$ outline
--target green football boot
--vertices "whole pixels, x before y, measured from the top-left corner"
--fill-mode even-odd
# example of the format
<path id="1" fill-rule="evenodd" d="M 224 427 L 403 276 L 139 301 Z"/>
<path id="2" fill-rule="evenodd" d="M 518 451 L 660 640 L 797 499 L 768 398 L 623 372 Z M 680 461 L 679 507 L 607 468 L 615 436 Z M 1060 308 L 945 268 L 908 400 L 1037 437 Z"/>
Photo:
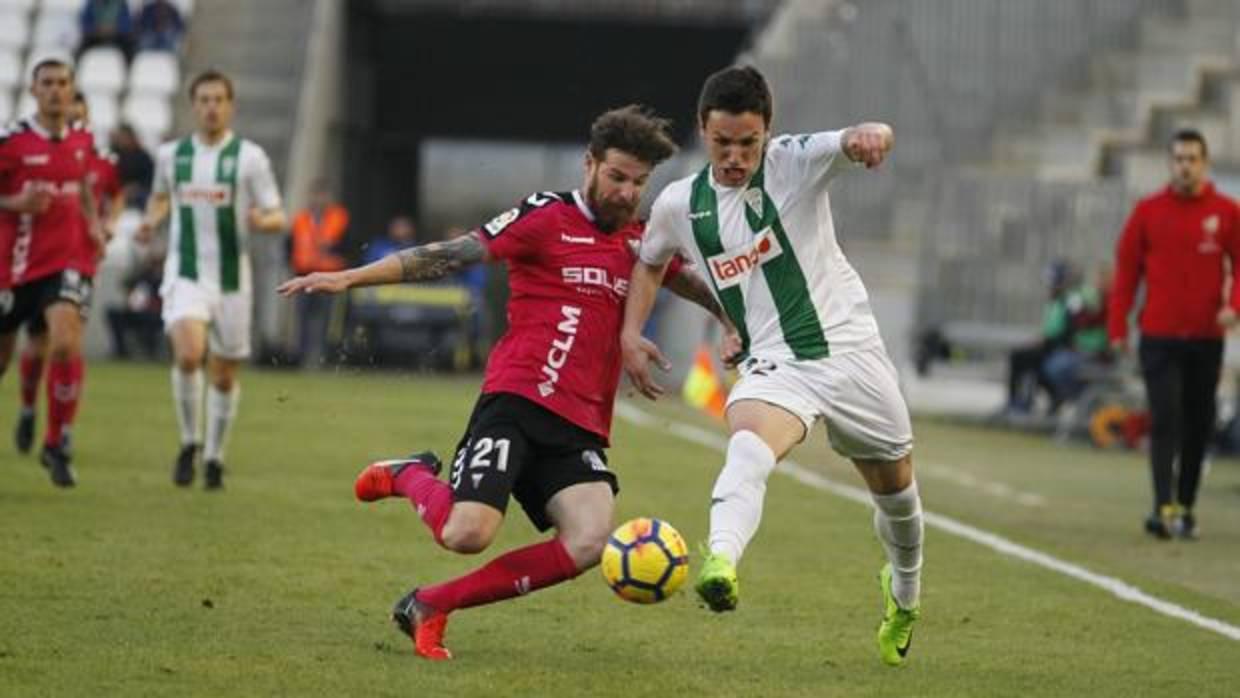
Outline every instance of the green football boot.
<path id="1" fill-rule="evenodd" d="M 884 663 L 893 666 L 898 666 L 904 663 L 910 647 L 914 622 L 920 618 L 920 608 L 904 609 L 900 607 L 891 591 L 892 579 L 892 568 L 890 562 L 881 569 L 879 578 L 884 600 L 884 617 L 878 629 L 877 640 L 880 656 Z"/>
<path id="2" fill-rule="evenodd" d="M 695 587 L 697 594 L 713 612 L 721 612 L 734 610 L 738 604 L 739 584 L 734 565 L 728 558 L 720 554 L 710 552 L 704 548 L 700 551 L 704 558 Z"/>

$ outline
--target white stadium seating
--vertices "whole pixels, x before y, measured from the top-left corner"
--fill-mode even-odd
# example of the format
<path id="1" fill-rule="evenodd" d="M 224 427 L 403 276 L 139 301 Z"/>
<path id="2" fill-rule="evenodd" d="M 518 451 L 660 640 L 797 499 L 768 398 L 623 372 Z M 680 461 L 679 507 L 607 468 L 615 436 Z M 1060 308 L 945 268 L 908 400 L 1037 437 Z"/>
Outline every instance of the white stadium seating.
<path id="1" fill-rule="evenodd" d="M 154 95 L 132 94 L 126 99 L 122 113 L 124 120 L 128 122 L 140 133 L 156 136 L 163 136 L 171 130 L 173 116 L 169 102 L 165 97 Z"/>
<path id="2" fill-rule="evenodd" d="M 15 117 L 16 106 L 13 101 L 11 90 L 5 87 L 0 87 L 0 126 L 9 122 Z"/>
<path id="3" fill-rule="evenodd" d="M 175 54 L 163 51 L 143 51 L 135 56 L 130 68 L 129 81 L 130 92 L 148 95 L 157 95 L 166 97 L 177 92 L 180 85 L 179 65 Z"/>
<path id="4" fill-rule="evenodd" d="M 79 88 L 85 92 L 118 94 L 124 88 L 126 76 L 126 65 L 124 55 L 119 49 L 112 47 L 94 47 L 83 53 L 77 68 L 77 79 Z"/>
<path id="5" fill-rule="evenodd" d="M 0 47 L 0 91 L 10 91 L 23 83 L 21 62 L 18 54 L 7 48 Z"/>
<path id="6" fill-rule="evenodd" d="M 0 12 L 7 10 L 24 12 L 28 12 L 36 5 L 36 0 L 0 0 Z"/>
<path id="7" fill-rule="evenodd" d="M 39 14 L 35 22 L 30 44 L 34 46 L 55 47 L 65 51 L 72 51 L 77 45 L 80 32 L 77 13 L 45 8 Z"/>
<path id="8" fill-rule="evenodd" d="M 41 6 L 45 9 L 52 9 L 64 11 L 71 11 L 76 14 L 82 8 L 83 0 L 41 0 Z"/>
<path id="9" fill-rule="evenodd" d="M 29 42 L 29 24 L 26 13 L 0 6 L 0 48 L 15 49 L 23 49 Z"/>

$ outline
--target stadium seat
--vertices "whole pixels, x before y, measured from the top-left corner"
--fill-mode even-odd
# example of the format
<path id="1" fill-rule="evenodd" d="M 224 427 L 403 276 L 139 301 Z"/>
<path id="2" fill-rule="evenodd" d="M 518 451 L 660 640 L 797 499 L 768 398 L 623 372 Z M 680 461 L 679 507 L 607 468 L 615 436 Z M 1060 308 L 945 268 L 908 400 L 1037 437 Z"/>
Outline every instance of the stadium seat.
<path id="1" fill-rule="evenodd" d="M 129 88 L 131 93 L 148 95 L 165 96 L 175 93 L 180 85 L 179 67 L 176 55 L 163 51 L 145 51 L 137 54 L 132 63 L 129 76 Z"/>
<path id="2" fill-rule="evenodd" d="M 27 15 L 24 11 L 20 11 L 0 5 L 0 50 L 20 50 L 28 44 L 30 31 Z"/>
<path id="3" fill-rule="evenodd" d="M 168 133 L 172 126 L 172 112 L 168 101 L 165 97 L 146 94 L 131 94 L 125 101 L 122 113 L 124 120 L 130 124 L 140 133 L 146 133 L 161 137 Z"/>
<path id="4" fill-rule="evenodd" d="M 0 47 L 0 91 L 11 91 L 11 89 L 22 84 L 21 62 L 17 53 L 8 48 Z"/>
<path id="5" fill-rule="evenodd" d="M 0 14 L 6 10 L 17 12 L 27 13 L 36 5 L 37 0 L 0 0 Z"/>
<path id="6" fill-rule="evenodd" d="M 77 46 L 80 32 L 76 12 L 68 12 L 53 10 L 49 10 L 45 8 L 39 14 L 35 22 L 31 43 L 35 47 L 55 48 L 61 51 L 71 51 Z"/>
<path id="7" fill-rule="evenodd" d="M 116 96 L 107 92 L 85 92 L 84 94 L 90 113 L 90 121 L 93 132 L 106 134 L 120 122 L 120 113 Z"/>
<path id="8" fill-rule="evenodd" d="M 15 105 L 12 98 L 12 92 L 6 87 L 0 87 L 0 126 L 8 123 L 13 120 L 15 113 Z"/>
<path id="9" fill-rule="evenodd" d="M 83 91 L 91 93 L 107 93 L 115 95 L 123 90 L 127 71 L 124 55 L 119 49 L 111 47 L 96 47 L 88 50 L 82 55 L 78 68 L 78 84 Z"/>
<path id="10" fill-rule="evenodd" d="M 32 116 L 37 110 L 37 105 L 33 96 L 27 90 L 21 90 L 16 111 L 12 118 L 17 119 Z"/>
<path id="11" fill-rule="evenodd" d="M 82 8 L 84 4 L 84 0 L 41 0 L 41 5 L 45 10 L 54 10 L 62 12 L 70 12 L 76 15 Z"/>

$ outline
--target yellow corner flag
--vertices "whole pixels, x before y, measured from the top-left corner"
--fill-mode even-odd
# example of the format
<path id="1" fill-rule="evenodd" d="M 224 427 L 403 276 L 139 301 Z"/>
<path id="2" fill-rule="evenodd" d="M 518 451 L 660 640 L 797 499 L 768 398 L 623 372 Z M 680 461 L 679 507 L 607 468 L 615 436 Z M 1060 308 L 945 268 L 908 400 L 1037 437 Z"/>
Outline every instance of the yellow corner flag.
<path id="1" fill-rule="evenodd" d="M 704 344 L 696 351 L 692 367 L 687 376 L 682 389 L 682 395 L 687 403 L 716 417 L 722 418 L 724 414 L 726 391 L 713 362 L 710 348 Z"/>

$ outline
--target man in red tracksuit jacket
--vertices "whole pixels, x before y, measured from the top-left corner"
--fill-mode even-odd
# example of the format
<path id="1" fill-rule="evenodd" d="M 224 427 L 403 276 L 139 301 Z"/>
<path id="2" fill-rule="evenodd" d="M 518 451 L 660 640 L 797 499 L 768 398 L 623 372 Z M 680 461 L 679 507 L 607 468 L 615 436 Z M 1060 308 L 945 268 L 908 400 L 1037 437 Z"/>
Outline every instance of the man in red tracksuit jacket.
<path id="1" fill-rule="evenodd" d="M 1225 329 L 1235 324 L 1240 310 L 1240 212 L 1235 201 L 1216 191 L 1207 177 L 1209 160 L 1206 142 L 1199 132 L 1187 128 L 1174 134 L 1170 147 L 1171 180 L 1168 187 L 1137 202 L 1118 242 L 1115 285 L 1110 301 L 1108 331 L 1113 347 L 1120 353 L 1127 347 L 1128 319 L 1140 280 L 1145 280 L 1146 296 L 1139 320 L 1141 334 L 1139 357 L 1152 417 L 1150 457 L 1155 506 L 1145 523 L 1146 531 L 1157 538 L 1196 537 L 1196 520 L 1193 511 L 1205 452 L 1213 429 Z M 1228 273 L 1225 260 L 1230 260 L 1231 298 L 1223 297 Z"/>

